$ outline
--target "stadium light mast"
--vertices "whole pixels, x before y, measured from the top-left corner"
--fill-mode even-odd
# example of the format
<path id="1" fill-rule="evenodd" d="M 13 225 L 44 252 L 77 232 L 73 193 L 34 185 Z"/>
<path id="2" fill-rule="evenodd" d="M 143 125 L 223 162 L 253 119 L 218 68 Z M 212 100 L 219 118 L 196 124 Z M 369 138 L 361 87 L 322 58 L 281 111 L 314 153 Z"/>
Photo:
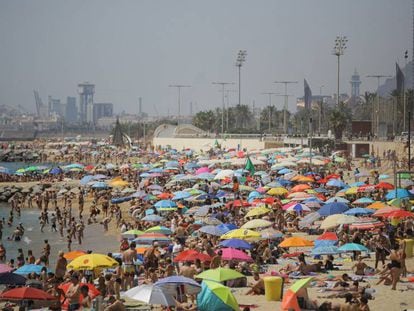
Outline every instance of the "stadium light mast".
<path id="1" fill-rule="evenodd" d="M 336 104 L 339 105 L 340 81 L 340 56 L 342 56 L 343 55 L 346 48 L 346 44 L 349 40 L 344 36 L 337 36 L 335 40 L 335 44 L 332 53 L 333 55 L 337 56 L 337 89 Z"/>
<path id="2" fill-rule="evenodd" d="M 169 85 L 169 87 L 173 88 L 177 88 L 178 90 L 178 123 L 177 121 L 178 125 L 180 123 L 181 111 L 181 89 L 184 88 L 189 88 L 192 86 L 188 85 L 174 84 L 176 85 Z"/>
<path id="3" fill-rule="evenodd" d="M 225 103 L 225 86 L 227 85 L 231 85 L 235 83 L 231 82 L 212 82 L 213 85 L 221 85 L 222 87 L 222 106 L 221 123 L 221 132 L 223 135 L 224 131 L 224 121 Z"/>
<path id="4" fill-rule="evenodd" d="M 287 90 L 288 84 L 296 84 L 299 82 L 297 81 L 275 81 L 274 83 L 280 84 L 284 84 L 284 95 L 285 99 L 284 104 L 283 123 L 283 126 L 285 134 L 287 134 L 288 127 L 287 118 L 288 101 L 288 97 Z"/>
<path id="5" fill-rule="evenodd" d="M 241 68 L 246 60 L 247 51 L 245 50 L 239 50 L 236 60 L 236 67 L 238 67 L 238 80 L 239 78 L 238 85 L 238 93 L 239 91 L 238 98 L 238 104 L 240 107 L 241 103 Z"/>
<path id="6" fill-rule="evenodd" d="M 279 93 L 269 92 L 263 92 L 262 94 L 264 95 L 268 95 L 269 99 L 269 110 L 268 114 L 269 118 L 268 126 L 269 134 L 271 130 L 271 126 L 272 110 L 272 95 L 279 95 Z"/>

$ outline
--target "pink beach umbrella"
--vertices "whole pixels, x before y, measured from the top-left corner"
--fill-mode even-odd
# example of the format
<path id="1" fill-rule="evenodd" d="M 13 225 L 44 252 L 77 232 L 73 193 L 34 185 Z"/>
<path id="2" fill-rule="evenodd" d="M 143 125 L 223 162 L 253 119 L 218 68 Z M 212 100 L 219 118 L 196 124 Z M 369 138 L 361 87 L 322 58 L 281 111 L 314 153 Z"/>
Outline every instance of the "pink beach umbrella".
<path id="1" fill-rule="evenodd" d="M 248 255 L 244 252 L 234 248 L 223 248 L 222 251 L 222 259 L 225 260 L 230 260 L 243 261 L 250 262 L 254 260 Z"/>
<path id="2" fill-rule="evenodd" d="M 198 175 L 204 173 L 210 173 L 210 171 L 208 167 L 202 167 L 196 170 L 196 175 Z"/>

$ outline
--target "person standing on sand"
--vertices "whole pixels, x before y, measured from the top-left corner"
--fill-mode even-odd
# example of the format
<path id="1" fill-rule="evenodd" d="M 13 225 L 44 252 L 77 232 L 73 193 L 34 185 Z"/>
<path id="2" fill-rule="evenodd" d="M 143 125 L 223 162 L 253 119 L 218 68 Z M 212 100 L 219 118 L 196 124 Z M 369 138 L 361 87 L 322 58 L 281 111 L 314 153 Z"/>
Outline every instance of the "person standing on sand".
<path id="1" fill-rule="evenodd" d="M 71 277 L 71 283 L 66 293 L 66 297 L 68 298 L 69 302 L 69 304 L 68 311 L 73 311 L 78 310 L 80 309 L 80 305 L 79 301 L 80 297 L 80 290 L 79 277 L 77 273 L 73 273 Z"/>
<path id="2" fill-rule="evenodd" d="M 133 287 L 133 282 L 135 274 L 135 261 L 137 257 L 136 244 L 133 242 L 130 243 L 129 249 L 125 250 L 122 254 L 122 270 L 124 277 L 124 289 L 126 290 Z"/>
<path id="3" fill-rule="evenodd" d="M 48 265 L 49 263 L 49 258 L 51 251 L 51 247 L 49 243 L 48 244 L 48 240 L 44 240 L 44 242 L 43 255 L 45 260 L 45 264 Z"/>
<path id="4" fill-rule="evenodd" d="M 60 250 L 56 264 L 55 271 L 55 277 L 58 279 L 63 280 L 63 278 L 66 273 L 67 260 L 66 259 L 64 256 L 64 252 Z"/>

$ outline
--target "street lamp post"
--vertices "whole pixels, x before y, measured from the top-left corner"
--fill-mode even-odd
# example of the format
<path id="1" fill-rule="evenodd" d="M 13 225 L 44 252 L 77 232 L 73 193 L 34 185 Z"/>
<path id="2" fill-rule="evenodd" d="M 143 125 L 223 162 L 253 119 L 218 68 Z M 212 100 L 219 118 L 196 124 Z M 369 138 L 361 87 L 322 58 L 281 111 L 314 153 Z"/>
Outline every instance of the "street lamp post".
<path id="1" fill-rule="evenodd" d="M 239 81 L 238 93 L 239 91 L 238 98 L 238 104 L 240 107 L 241 103 L 241 68 L 243 64 L 246 60 L 247 51 L 245 50 L 239 50 L 236 61 L 236 67 L 238 67 L 238 77 Z"/>
<path id="2" fill-rule="evenodd" d="M 335 40 L 335 44 L 334 48 L 332 52 L 333 55 L 337 56 L 337 93 L 336 104 L 339 105 L 339 97 L 340 89 L 339 91 L 340 85 L 340 56 L 343 55 L 346 48 L 346 44 L 348 40 L 345 36 L 337 36 Z"/>
<path id="3" fill-rule="evenodd" d="M 188 88 L 192 86 L 188 85 L 174 84 L 176 85 L 169 85 L 169 87 L 173 87 L 178 89 L 178 123 L 177 121 L 178 125 L 180 123 L 181 113 L 181 88 Z"/>
<path id="4" fill-rule="evenodd" d="M 325 85 L 321 85 L 320 88 L 320 97 L 321 97 L 319 106 L 319 110 L 318 125 L 318 130 L 320 136 L 321 130 L 321 125 L 322 111 L 323 99 L 322 94 L 322 90 L 324 86 Z"/>
<path id="5" fill-rule="evenodd" d="M 374 134 L 374 131 L 377 136 L 378 139 L 379 137 L 379 119 L 380 101 L 380 97 L 379 93 L 380 81 L 381 78 L 385 78 L 392 77 L 389 75 L 368 75 L 365 77 L 370 78 L 376 78 L 377 80 L 377 105 L 376 109 L 372 109 L 373 113 L 373 119 L 372 117 L 373 127 L 372 125 L 373 132 Z M 374 124 L 374 119 L 375 121 L 375 127 Z"/>
<path id="6" fill-rule="evenodd" d="M 284 131 L 286 135 L 287 133 L 288 128 L 287 121 L 287 117 L 288 101 L 287 86 L 289 84 L 296 84 L 299 82 L 297 81 L 276 81 L 273 83 L 284 84 L 285 88 L 284 89 L 285 92 L 284 93 L 285 100 L 284 104 L 283 123 Z"/>
<path id="7" fill-rule="evenodd" d="M 272 105 L 271 96 L 274 95 L 279 95 L 279 93 L 269 92 L 263 92 L 262 94 L 264 95 L 268 95 L 269 97 L 269 107 L 268 118 L 269 116 L 268 124 L 268 128 L 269 134 L 271 131 L 271 126 L 272 110 Z"/>
<path id="8" fill-rule="evenodd" d="M 223 135 L 224 131 L 224 121 L 225 103 L 225 85 L 230 85 L 235 83 L 232 82 L 212 82 L 213 85 L 221 85 L 222 87 L 222 106 L 221 123 L 221 132 Z"/>

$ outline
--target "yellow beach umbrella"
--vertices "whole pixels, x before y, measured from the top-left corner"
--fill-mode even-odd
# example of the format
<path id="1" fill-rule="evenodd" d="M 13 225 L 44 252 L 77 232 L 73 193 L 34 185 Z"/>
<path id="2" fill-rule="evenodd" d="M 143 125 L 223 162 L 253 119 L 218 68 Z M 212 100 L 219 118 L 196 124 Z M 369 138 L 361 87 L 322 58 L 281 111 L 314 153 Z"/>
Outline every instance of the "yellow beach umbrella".
<path id="1" fill-rule="evenodd" d="M 122 180 L 123 179 L 118 177 L 116 178 L 115 178 L 110 181 L 109 180 L 109 185 L 113 187 L 124 187 L 129 185 L 130 184 L 126 181 Z"/>
<path id="2" fill-rule="evenodd" d="M 261 237 L 260 233 L 257 232 L 252 230 L 239 228 L 241 229 L 238 229 L 232 230 L 228 232 L 220 237 L 222 239 L 232 239 L 234 238 L 246 240 L 256 240 L 261 238 Z"/>
<path id="3" fill-rule="evenodd" d="M 288 193 L 288 190 L 282 187 L 278 187 L 276 188 L 271 188 L 268 192 L 267 190 L 267 194 L 271 195 L 278 196 L 284 195 Z"/>
<path id="4" fill-rule="evenodd" d="M 264 228 L 268 227 L 272 225 L 272 222 L 266 220 L 260 219 L 254 219 L 245 223 L 245 224 L 240 227 L 243 229 L 251 229 L 260 228 Z"/>
<path id="5" fill-rule="evenodd" d="M 266 214 L 270 212 L 271 210 L 262 205 L 262 206 L 257 207 L 250 210 L 245 216 L 245 218 L 250 217 L 252 217 Z"/>
<path id="6" fill-rule="evenodd" d="M 348 188 L 345 192 L 346 195 L 350 195 L 355 194 L 358 192 L 358 187 L 352 187 Z"/>
<path id="7" fill-rule="evenodd" d="M 314 242 L 301 237 L 289 237 L 282 241 L 278 246 L 281 247 L 285 248 L 294 247 L 310 247 L 314 246 Z"/>
<path id="8" fill-rule="evenodd" d="M 118 262 L 114 259 L 108 256 L 102 254 L 94 253 L 92 254 L 88 254 L 80 256 L 76 258 L 69 264 L 67 266 L 68 269 L 79 270 L 93 270 L 97 268 L 110 268 L 118 266 Z"/>
<path id="9" fill-rule="evenodd" d="M 380 201 L 377 201 L 367 206 L 367 208 L 374 209 L 380 209 L 390 206 L 385 203 Z"/>

